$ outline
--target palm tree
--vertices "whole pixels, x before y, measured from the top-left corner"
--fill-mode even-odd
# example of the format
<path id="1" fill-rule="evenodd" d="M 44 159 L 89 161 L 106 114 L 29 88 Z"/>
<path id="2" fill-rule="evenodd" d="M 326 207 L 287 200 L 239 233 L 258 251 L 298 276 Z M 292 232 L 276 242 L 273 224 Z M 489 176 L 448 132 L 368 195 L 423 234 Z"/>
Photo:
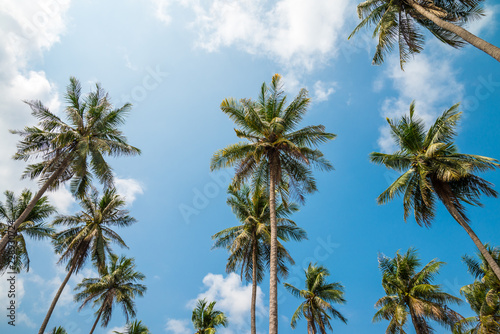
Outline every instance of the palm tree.
<path id="1" fill-rule="evenodd" d="M 331 283 L 327 283 L 326 279 L 330 274 L 326 268 L 320 265 L 310 263 L 305 273 L 306 280 L 305 283 L 305 289 L 301 290 L 287 283 L 284 284 L 285 288 L 296 297 L 306 299 L 299 306 L 292 316 L 291 323 L 291 327 L 295 329 L 297 321 L 304 317 L 307 323 L 308 334 L 315 334 L 319 331 L 322 334 L 326 334 L 326 329 L 333 330 L 330 321 L 333 317 L 341 320 L 342 322 L 347 323 L 347 319 L 337 310 L 331 304 L 336 303 L 345 304 L 343 285 L 337 282 Z"/>
<path id="2" fill-rule="evenodd" d="M 111 255 L 111 241 L 123 247 L 128 247 L 112 227 L 125 227 L 137 222 L 134 218 L 130 216 L 128 210 L 122 209 L 126 204 L 122 197 L 117 194 L 115 189 L 105 190 L 103 195 L 100 199 L 97 190 L 93 189 L 90 194 L 82 198 L 80 204 L 83 210 L 74 216 L 57 216 L 52 225 L 59 225 L 68 226 L 68 228 L 55 234 L 53 242 L 57 253 L 61 255 L 59 263 L 67 261 L 67 274 L 55 296 L 38 334 L 43 334 L 55 306 L 65 286 L 73 273 L 77 273 L 84 265 L 89 256 L 100 272 L 105 269 L 107 255 Z"/>
<path id="3" fill-rule="evenodd" d="M 236 135 L 247 141 L 231 145 L 216 152 L 212 158 L 210 167 L 212 171 L 225 167 L 237 166 L 233 182 L 237 189 L 250 177 L 253 189 L 268 187 L 269 193 L 269 202 L 271 235 L 270 242 L 270 299 L 269 308 L 270 334 L 277 334 L 278 323 L 277 302 L 278 249 L 277 241 L 276 192 L 281 192 L 284 200 L 289 192 L 302 202 L 304 201 L 304 194 L 316 191 L 317 187 L 310 168 L 311 164 L 323 170 L 330 170 L 334 168 L 318 149 L 311 148 L 335 138 L 335 134 L 327 133 L 323 125 L 305 127 L 297 130 L 298 125 L 306 113 L 310 100 L 307 96 L 307 90 L 302 89 L 288 106 L 281 82 L 281 75 L 275 74 L 269 87 L 263 82 L 258 100 L 243 99 L 239 102 L 231 98 L 224 100 L 221 105 L 221 110 L 231 118 L 239 128 L 235 129 Z"/>
<path id="4" fill-rule="evenodd" d="M 251 317 L 251 333 L 256 334 L 255 316 L 257 284 L 261 283 L 264 275 L 264 265 L 269 266 L 270 240 L 269 217 L 269 197 L 259 188 L 252 194 L 249 186 L 245 185 L 238 191 L 233 186 L 229 186 L 228 192 L 230 196 L 226 203 L 231 206 L 232 210 L 242 225 L 225 229 L 212 236 L 215 241 L 213 248 L 226 248 L 230 253 L 226 267 L 226 272 L 234 272 L 239 268 L 241 277 L 245 276 L 246 280 L 252 282 Z M 287 206 L 281 204 L 276 208 L 278 243 L 278 271 L 280 276 L 286 276 L 288 272 L 286 262 L 295 263 L 280 241 L 287 241 L 291 239 L 299 241 L 307 238 L 305 231 L 297 226 L 295 222 L 287 218 L 292 212 L 298 211 L 298 205 L 289 202 Z"/>
<path id="5" fill-rule="evenodd" d="M 92 334 L 97 324 L 102 316 L 101 326 L 106 328 L 111 318 L 114 304 L 120 304 L 128 323 L 130 317 L 134 318 L 136 314 L 134 299 L 137 295 L 142 297 L 146 290 L 146 286 L 137 282 L 142 281 L 146 278 L 142 273 L 135 271 L 135 264 L 133 258 L 119 257 L 111 253 L 110 258 L 110 263 L 102 270 L 99 278 L 86 278 L 74 288 L 82 291 L 74 296 L 75 302 L 82 302 L 80 310 L 90 302 L 93 301 L 93 305 L 100 307 L 96 312 L 97 317 L 90 332 Z"/>
<path id="6" fill-rule="evenodd" d="M 441 41 L 453 47 L 458 48 L 468 43 L 483 51 L 500 62 L 500 49 L 465 30 L 462 26 L 468 22 L 479 18 L 483 15 L 482 0 L 393 0 L 368 0 L 358 5 L 357 10 L 359 18 L 362 20 L 349 37 L 350 38 L 365 26 L 375 25 L 374 37 L 378 35 L 378 43 L 373 60 L 373 64 L 381 64 L 384 60 L 384 56 L 392 50 L 397 43 L 399 50 L 400 62 L 402 70 L 409 57 L 423 50 L 424 36 L 420 31 L 419 26 L 426 28 Z"/>
<path id="7" fill-rule="evenodd" d="M 61 326 L 57 327 L 54 327 L 52 331 L 48 334 L 68 334 L 66 330 Z"/>
<path id="8" fill-rule="evenodd" d="M 65 97 L 68 104 L 65 111 L 69 122 L 65 122 L 43 105 L 41 101 L 24 101 L 32 108 L 32 113 L 39 121 L 39 126 L 27 127 L 23 130 L 11 132 L 19 135 L 23 138 L 19 143 L 14 159 L 26 161 L 30 159 L 43 160 L 29 165 L 24 173 L 23 178 L 39 178 L 41 187 L 26 208 L 13 225 L 14 232 L 18 229 L 38 201 L 47 190 L 54 190 L 64 182 L 71 179 L 71 191 L 79 197 L 84 196 L 94 176 L 107 188 L 113 185 L 113 171 L 104 158 L 105 155 L 111 156 L 134 155 L 140 154 L 140 150 L 128 144 L 126 138 L 118 128 L 125 120 L 125 116 L 132 107 L 128 103 L 119 108 L 114 108 L 110 101 L 107 93 L 97 83 L 96 90 L 83 97 L 81 95 L 81 86 L 77 78 L 71 77 Z M 8 239 L 5 235 L 0 242 L 0 253 L 5 248 Z"/>
<path id="9" fill-rule="evenodd" d="M 412 102 L 409 116 L 404 116 L 398 121 L 387 120 L 394 138 L 400 150 L 392 154 L 371 153 L 370 158 L 373 163 L 382 164 L 391 169 L 404 173 L 388 187 L 378 198 L 378 203 L 383 204 L 391 200 L 397 195 L 403 194 L 404 220 L 413 209 L 416 221 L 420 225 L 430 226 L 436 210 L 435 204 L 436 196 L 445 206 L 454 219 L 463 227 L 492 268 L 498 278 L 500 278 L 500 268 L 491 256 L 469 225 L 469 220 L 465 212 L 464 203 L 480 206 L 479 198 L 482 193 L 488 196 L 497 197 L 497 192 L 492 189 L 492 184 L 475 175 L 474 172 L 490 170 L 499 166 L 496 159 L 481 156 L 459 153 L 452 140 L 456 134 L 455 129 L 461 117 L 457 104 L 445 111 L 425 133 L 423 120 L 413 117 L 416 105 Z"/>
<path id="10" fill-rule="evenodd" d="M 35 239 L 40 240 L 51 237 L 54 232 L 53 228 L 46 226 L 45 220 L 51 215 L 55 213 L 56 209 L 49 204 L 47 197 L 41 197 L 36 203 L 31 211 L 16 231 L 12 231 L 12 225 L 25 209 L 31 200 L 33 194 L 28 189 L 24 189 L 17 200 L 13 192 L 9 191 L 4 192 L 6 199 L 5 205 L 0 201 L 0 219 L 5 221 L 0 223 L 0 236 L 4 236 L 10 233 L 8 250 L 0 255 L 0 272 L 5 271 L 8 267 L 11 271 L 18 272 L 24 269 L 28 272 L 30 261 L 25 236 Z"/>
<path id="11" fill-rule="evenodd" d="M 393 259 L 383 256 L 379 256 L 379 267 L 382 272 L 382 283 L 386 296 L 379 299 L 375 305 L 379 309 L 373 318 L 374 323 L 383 320 L 391 321 L 385 333 L 405 333 L 405 329 L 408 315 L 410 315 L 416 334 L 426 334 L 434 332 L 427 320 L 432 320 L 449 329 L 462 318 L 458 313 L 448 308 L 447 303 L 461 304 L 461 300 L 449 294 L 442 292 L 439 285 L 432 284 L 433 279 L 438 273 L 440 268 L 444 263 L 434 259 L 417 272 L 421 264 L 415 250 L 411 248 L 402 256 L 398 251 Z"/>
<path id="12" fill-rule="evenodd" d="M 492 294 L 492 290 L 487 287 L 487 285 L 479 281 L 472 283 L 461 288 L 460 292 L 465 298 L 470 305 L 471 309 L 478 315 L 463 319 L 456 324 L 453 333 L 458 334 L 487 334 L 500 333 L 500 302 L 498 293 Z"/>
<path id="13" fill-rule="evenodd" d="M 112 333 L 121 334 L 149 334 L 151 333 L 148 328 L 139 321 L 136 320 L 126 325 L 124 332 L 121 332 L 115 331 Z"/>
<path id="14" fill-rule="evenodd" d="M 479 252 L 478 256 L 479 260 L 466 255 L 463 259 L 467 266 L 469 271 L 477 281 L 473 283 L 465 286 L 461 288 L 460 292 L 471 306 L 471 309 L 478 315 L 464 319 L 456 324 L 455 333 L 479 334 L 500 333 L 500 282 L 491 269 L 485 258 Z M 490 247 L 486 245 L 488 251 L 497 263 L 500 263 L 500 249 Z"/>
<path id="15" fill-rule="evenodd" d="M 192 314 L 192 320 L 194 327 L 196 331 L 195 334 L 215 334 L 217 331 L 217 327 L 224 326 L 222 327 L 227 327 L 228 323 L 227 318 L 223 312 L 214 309 L 216 302 L 214 301 L 208 304 L 205 298 L 204 300 L 199 300 Z"/>

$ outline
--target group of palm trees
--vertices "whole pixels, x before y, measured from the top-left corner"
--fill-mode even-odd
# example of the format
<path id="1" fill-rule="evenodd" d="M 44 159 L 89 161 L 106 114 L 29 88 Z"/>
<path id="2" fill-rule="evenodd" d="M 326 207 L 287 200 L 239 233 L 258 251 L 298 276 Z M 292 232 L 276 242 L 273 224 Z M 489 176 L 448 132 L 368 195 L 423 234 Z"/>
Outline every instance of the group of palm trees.
<path id="1" fill-rule="evenodd" d="M 90 332 L 94 331 L 100 320 L 102 327 L 108 326 L 115 304 L 120 305 L 127 320 L 126 333 L 150 333 L 140 321 L 128 322 L 137 315 L 133 298 L 144 295 L 147 287 L 140 283 L 146 277 L 135 269 L 134 259 L 116 255 L 111 248 L 112 244 L 128 247 L 114 228 L 130 226 L 135 220 L 125 208 L 126 202 L 115 191 L 112 170 L 104 156 L 132 156 L 140 154 L 140 150 L 129 144 L 120 129 L 130 108 L 130 104 L 115 108 L 100 85 L 86 96 L 82 96 L 80 82 L 72 77 L 66 91 L 66 122 L 46 108 L 40 101 L 26 101 L 39 125 L 11 132 L 22 136 L 14 160 L 35 160 L 26 167 L 23 178 L 38 179 L 41 188 L 34 194 L 25 189 L 17 199 L 12 191 L 5 191 L 6 203 L 0 203 L 0 270 L 29 271 L 30 261 L 25 237 L 40 239 L 50 238 L 61 263 L 66 263 L 67 274 L 55 296 L 39 331 L 43 334 L 58 300 L 70 277 L 91 262 L 99 276 L 85 279 L 76 287 L 75 302 L 96 307 L 96 319 Z M 441 201 L 455 220 L 464 228 L 479 250 L 479 260 L 467 256 L 463 259 L 476 281 L 460 289 L 461 293 L 476 313 L 476 317 L 464 318 L 448 307 L 448 303 L 461 303 L 458 298 L 443 292 L 432 281 L 443 263 L 434 259 L 419 270 L 420 262 L 414 248 L 390 258 L 380 255 L 379 260 L 383 286 L 387 295 L 378 301 L 374 321 L 389 320 L 388 333 L 404 333 L 408 315 L 418 334 L 433 332 L 428 320 L 433 320 L 457 333 L 500 333 L 500 283 L 499 250 L 482 243 L 470 227 L 464 204 L 480 205 L 480 195 L 496 197 L 497 193 L 489 182 L 474 173 L 495 169 L 500 166 L 497 160 L 482 156 L 459 153 L 453 142 L 461 115 L 456 104 L 447 110 L 426 130 L 422 121 L 415 116 L 415 103 L 411 103 L 409 114 L 388 123 L 399 150 L 393 154 L 371 153 L 371 161 L 403 173 L 377 198 L 380 205 L 402 194 L 405 220 L 412 211 L 418 224 L 430 226 L 435 216 L 436 200 Z M 228 189 L 228 204 L 241 224 L 221 231 L 212 236 L 215 248 L 225 248 L 230 252 L 226 267 L 227 272 L 239 271 L 242 278 L 252 282 L 251 333 L 256 334 L 255 313 L 257 287 L 269 269 L 269 334 L 278 333 L 278 313 L 277 292 L 279 279 L 285 278 L 294 261 L 284 245 L 288 240 L 300 241 L 307 238 L 306 232 L 291 219 L 292 215 L 305 200 L 305 195 L 318 190 L 311 168 L 328 171 L 334 168 L 317 147 L 335 138 L 323 125 L 299 127 L 311 101 L 303 88 L 293 100 L 287 101 L 280 75 L 274 75 L 269 86 L 264 83 L 256 100 L 227 98 L 222 102 L 221 109 L 236 125 L 235 133 L 242 141 L 217 151 L 210 162 L 210 170 L 235 166 L 235 175 Z M 414 55 L 423 49 L 424 36 L 417 27 L 422 26 L 444 43 L 458 48 L 468 42 L 500 62 L 500 49 L 465 30 L 463 24 L 483 16 L 482 0 L 368 0 L 357 6 L 361 21 L 350 37 L 367 25 L 374 25 L 378 42 L 373 62 L 379 65 L 397 42 L 401 67 Z M 328 269 L 312 262 L 305 271 L 305 286 L 303 290 L 286 283 L 285 287 L 292 295 L 304 299 L 291 318 L 292 329 L 302 317 L 307 321 L 308 333 L 325 333 L 332 328 L 330 321 L 335 317 L 346 324 L 347 320 L 332 304 L 345 302 L 342 283 L 327 283 Z M 191 318 L 197 333 L 215 333 L 217 328 L 228 324 L 227 316 L 215 309 L 215 301 L 199 300 Z M 80 201 L 81 211 L 73 216 L 58 215 L 47 225 L 47 219 L 57 212 L 44 195 L 46 191 L 54 190 L 69 180 L 71 192 Z M 102 196 L 93 184 L 95 178 L 102 186 Z M 63 328 L 55 327 L 51 333 L 65 333 Z"/>
<path id="2" fill-rule="evenodd" d="M 76 286 L 75 302 L 82 302 L 80 309 L 90 303 L 97 308 L 96 319 L 90 332 L 94 331 L 99 321 L 104 328 L 109 324 L 114 304 L 121 305 L 127 321 L 136 314 L 134 298 L 144 294 L 147 287 L 139 283 L 146 277 L 135 269 L 134 259 L 115 255 L 111 247 L 113 243 L 123 247 L 128 246 L 113 228 L 130 226 L 136 221 L 125 208 L 126 202 L 116 191 L 113 185 L 113 171 L 103 156 L 138 155 L 140 150 L 128 144 L 126 138 L 118 128 L 123 122 L 130 107 L 129 103 L 117 109 L 111 105 L 107 94 L 98 84 L 94 91 L 82 97 L 80 83 L 72 77 L 65 96 L 68 105 L 65 110 L 68 123 L 50 111 L 39 101 L 26 101 L 38 121 L 38 125 L 12 132 L 22 136 L 15 159 L 37 161 L 27 166 L 22 177 L 37 178 L 42 186 L 34 196 L 29 190 L 24 190 L 18 199 L 11 191 L 5 191 L 6 203 L 0 203 L 0 219 L 5 220 L 0 225 L 2 240 L 0 244 L 0 269 L 18 272 L 29 269 L 30 262 L 25 237 L 41 239 L 50 238 L 56 254 L 60 255 L 59 263 L 66 263 L 67 274 L 55 296 L 40 327 L 39 334 L 44 334 L 50 318 L 60 296 L 71 276 L 79 272 L 90 259 L 99 276 L 95 278 L 86 278 Z M 51 224 L 47 224 L 47 218 L 57 212 L 44 195 L 45 191 L 56 189 L 65 182 L 70 180 L 72 194 L 79 199 L 82 210 L 74 215 L 56 215 Z M 92 178 L 96 178 L 103 186 L 102 196 L 92 184 Z M 55 327 L 52 333 L 65 333 L 63 328 Z M 127 328 L 142 327 L 133 322 Z"/>

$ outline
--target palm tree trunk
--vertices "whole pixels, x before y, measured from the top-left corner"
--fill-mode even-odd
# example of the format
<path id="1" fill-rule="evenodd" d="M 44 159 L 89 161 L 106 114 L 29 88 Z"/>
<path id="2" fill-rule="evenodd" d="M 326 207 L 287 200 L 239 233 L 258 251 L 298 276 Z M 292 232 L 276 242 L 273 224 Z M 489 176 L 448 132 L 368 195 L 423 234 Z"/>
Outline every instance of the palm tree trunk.
<path id="1" fill-rule="evenodd" d="M 410 307 L 409 306 L 411 318 L 416 332 L 416 334 L 428 334 L 428 331 L 422 330 L 422 329 L 418 320 L 415 314 L 413 309 Z"/>
<path id="2" fill-rule="evenodd" d="M 430 20 L 438 26 L 455 34 L 470 44 L 481 50 L 500 62 L 500 48 L 487 42 L 480 38 L 474 35 L 465 29 L 461 27 L 441 19 L 423 7 L 414 0 L 407 0 L 406 2 L 412 7 L 420 14 L 426 18 Z"/>
<path id="3" fill-rule="evenodd" d="M 47 180 L 32 199 L 21 215 L 18 218 L 15 222 L 12 227 L 14 230 L 14 234 L 18 230 L 20 226 L 31 212 L 40 198 L 41 198 L 48 188 L 64 171 L 67 167 L 69 163 L 69 156 L 61 163 L 61 165 Z M 3 252 L 9 240 L 8 232 L 0 240 L 0 252 Z"/>
<path id="4" fill-rule="evenodd" d="M 307 328 L 308 330 L 308 334 L 315 334 L 315 329 L 313 325 L 311 320 L 308 320 L 308 324 Z"/>
<path id="5" fill-rule="evenodd" d="M 276 161 L 270 161 L 270 195 L 269 199 L 270 203 L 270 216 L 271 234 L 270 267 L 270 278 L 269 323 L 269 334 L 278 334 L 277 291 L 277 232 L 276 209 L 275 187 L 277 182 L 276 167 Z"/>
<path id="6" fill-rule="evenodd" d="M 500 280 L 500 268 L 478 237 L 461 215 L 456 208 L 450 196 L 447 196 L 446 191 L 449 190 L 449 186 L 445 185 L 443 193 L 438 194 L 442 201 L 445 206 L 454 219 L 463 227 L 476 246 L 484 257 L 498 279 Z"/>
<path id="7" fill-rule="evenodd" d="M 256 301 L 257 279 L 257 247 L 257 243 L 254 235 L 252 254 L 252 288 L 251 311 L 251 334 L 256 334 Z"/>
<path id="8" fill-rule="evenodd" d="M 69 271 L 57 292 L 51 304 L 44 320 L 38 333 L 39 334 L 43 334 L 47 326 L 52 313 L 60 296 L 61 295 L 63 290 L 70 278 L 75 269 L 75 265 L 73 265 Z"/>
<path id="9" fill-rule="evenodd" d="M 92 334 L 94 331 L 101 316 L 104 309 L 105 308 L 101 307 L 101 310 L 100 310 L 97 318 L 93 325 L 93 326 L 89 334 Z"/>

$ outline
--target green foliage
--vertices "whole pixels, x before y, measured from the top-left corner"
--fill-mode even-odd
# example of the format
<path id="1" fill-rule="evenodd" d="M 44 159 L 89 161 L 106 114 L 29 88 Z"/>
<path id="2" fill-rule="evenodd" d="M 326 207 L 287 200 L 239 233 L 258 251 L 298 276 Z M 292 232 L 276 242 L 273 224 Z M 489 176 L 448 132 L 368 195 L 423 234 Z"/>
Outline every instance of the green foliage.
<path id="1" fill-rule="evenodd" d="M 38 126 L 26 127 L 22 130 L 10 131 L 23 137 L 18 146 L 18 150 L 13 158 L 17 160 L 35 160 L 40 161 L 28 165 L 22 177 L 33 179 L 39 177 L 40 183 L 44 183 L 60 168 L 64 168 L 54 182 L 49 185 L 49 189 L 55 189 L 62 183 L 71 179 L 71 192 L 78 197 L 84 196 L 95 176 L 107 189 L 113 185 L 113 174 L 111 168 L 103 156 L 138 155 L 140 150 L 128 144 L 126 138 L 118 128 L 124 123 L 126 115 L 131 108 L 131 104 L 126 104 L 119 108 L 114 108 L 107 94 L 98 83 L 95 89 L 83 98 L 81 94 L 81 85 L 77 79 L 71 76 L 65 97 L 67 104 L 65 111 L 68 122 L 66 122 L 52 112 L 39 101 L 24 101 L 31 107 L 33 116 L 38 119 Z"/>
<path id="2" fill-rule="evenodd" d="M 449 329 L 458 321 L 462 319 L 461 315 L 447 307 L 447 303 L 460 304 L 460 299 L 442 291 L 440 286 L 432 283 L 440 268 L 444 263 L 434 259 L 420 269 L 421 263 L 415 250 L 411 248 L 402 256 L 398 251 L 393 259 L 383 256 L 379 256 L 379 267 L 382 273 L 382 285 L 386 295 L 378 300 L 375 306 L 378 310 L 373 318 L 374 323 L 384 320 L 389 320 L 386 334 L 406 333 L 407 316 L 410 316 L 417 333 L 432 333 L 433 329 L 427 321 L 432 320 Z"/>
<path id="3" fill-rule="evenodd" d="M 261 92 L 257 101 L 243 99 L 238 102 L 231 98 L 224 100 L 221 105 L 221 110 L 230 117 L 238 127 L 235 131 L 237 136 L 246 141 L 231 145 L 216 152 L 212 158 L 210 166 L 211 170 L 235 166 L 234 186 L 238 188 L 250 178 L 252 189 L 266 189 L 269 185 L 271 170 L 275 171 L 280 184 L 283 199 L 287 198 L 290 191 L 292 196 L 302 202 L 305 194 L 318 190 L 310 169 L 311 165 L 323 170 L 330 170 L 334 168 L 318 149 L 313 148 L 334 138 L 335 134 L 327 133 L 322 125 L 305 127 L 301 129 L 297 129 L 305 114 L 310 102 L 306 90 L 302 89 L 296 97 L 287 106 L 287 100 L 282 87 L 281 76 L 277 74 L 272 77 L 270 88 L 264 83 L 261 88 Z"/>
<path id="4" fill-rule="evenodd" d="M 480 206 L 479 198 L 481 194 L 496 197 L 498 193 L 492 188 L 492 184 L 477 176 L 473 173 L 494 169 L 499 166 L 498 161 L 492 158 L 476 155 L 463 154 L 458 152 L 453 140 L 456 134 L 456 128 L 461 116 L 457 104 L 446 110 L 436 120 L 426 132 L 423 121 L 414 117 L 415 107 L 414 101 L 410 107 L 409 116 L 403 116 L 398 120 L 387 120 L 390 127 L 392 136 L 399 147 L 398 151 L 392 154 L 378 153 L 371 153 L 370 158 L 373 163 L 384 165 L 388 168 L 404 173 L 386 189 L 378 198 L 378 204 L 384 204 L 399 195 L 403 196 L 404 217 L 405 221 L 413 210 L 416 221 L 419 225 L 430 226 L 435 215 L 436 205 L 436 196 L 447 205 L 453 206 L 464 221 L 468 221 L 463 203 Z"/>
<path id="5" fill-rule="evenodd" d="M 470 21 L 478 19 L 484 15 L 482 7 L 483 0 L 444 0 L 426 1 L 404 0 L 367 0 L 357 5 L 357 12 L 361 21 L 351 34 L 349 39 L 364 27 L 374 26 L 373 37 L 379 38 L 372 64 L 380 65 L 384 60 L 386 55 L 398 46 L 401 69 L 414 54 L 420 53 L 423 49 L 425 37 L 421 30 L 421 27 L 428 30 L 442 42 L 456 48 L 463 47 L 466 43 L 460 37 L 451 32 L 440 27 L 430 20 L 421 15 L 412 5 L 415 1 L 427 11 L 442 20 L 461 26 Z"/>
<path id="6" fill-rule="evenodd" d="M 197 334 L 215 334 L 217 331 L 217 327 L 227 327 L 228 323 L 227 318 L 223 312 L 213 309 L 216 303 L 215 301 L 208 303 L 205 298 L 202 300 L 198 300 L 197 304 L 192 314 L 192 321 Z"/>
<path id="7" fill-rule="evenodd" d="M 136 320 L 128 324 L 125 328 L 125 331 L 123 332 L 114 331 L 113 333 L 118 334 L 151 334 L 151 333 L 148 328 L 139 321 Z"/>
<path id="8" fill-rule="evenodd" d="M 300 305 L 294 313 L 291 320 L 291 327 L 295 329 L 297 321 L 304 317 L 308 323 L 308 333 L 315 333 L 319 330 L 320 334 L 326 334 L 326 330 L 333 330 L 330 321 L 334 318 L 338 319 L 347 324 L 347 319 L 337 310 L 332 305 L 332 303 L 345 304 L 344 293 L 344 289 L 343 285 L 337 282 L 333 283 L 327 283 L 326 279 L 330 274 L 328 270 L 324 267 L 319 265 L 310 263 L 305 273 L 306 280 L 305 283 L 305 289 L 301 290 L 287 283 L 284 284 L 285 287 L 294 297 L 306 299 Z"/>
<path id="9" fill-rule="evenodd" d="M 61 326 L 57 327 L 54 327 L 50 333 L 48 334 L 68 334 L 66 330 Z"/>
<path id="10" fill-rule="evenodd" d="M 136 296 L 143 296 L 147 289 L 145 285 L 138 283 L 145 279 L 145 275 L 135 270 L 134 258 L 119 257 L 111 253 L 109 264 L 102 270 L 99 278 L 86 278 L 75 287 L 75 291 L 79 291 L 74 298 L 76 302 L 82 302 L 80 310 L 92 301 L 94 306 L 98 306 L 98 310 L 94 313 L 100 318 L 102 327 L 106 327 L 111 319 L 114 305 L 116 304 L 120 305 L 128 323 L 130 317 L 135 318 L 136 314 L 136 309 L 134 300 Z"/>
<path id="11" fill-rule="evenodd" d="M 474 283 L 465 286 L 461 288 L 460 292 L 468 302 L 471 308 L 476 314 L 476 316 L 466 318 L 457 323 L 454 330 L 455 334 L 479 334 L 500 333 L 500 282 L 481 253 L 477 253 L 478 259 L 468 256 L 464 256 L 463 260 L 466 264 L 470 273 L 476 279 Z M 496 263 L 500 264 L 500 249 L 486 246 Z"/>
<path id="12" fill-rule="evenodd" d="M 0 272 L 4 271 L 10 266 L 10 271 L 20 272 L 24 269 L 29 272 L 30 261 L 25 236 L 27 236 L 33 239 L 42 240 L 46 238 L 50 238 L 54 232 L 53 228 L 47 226 L 45 221 L 50 216 L 56 212 L 55 208 L 49 204 L 47 197 L 42 197 L 37 203 L 24 222 L 20 226 L 10 239 L 11 243 L 10 245 L 12 252 L 2 252 L 0 259 Z M 32 194 L 30 190 L 24 189 L 17 200 L 13 192 L 9 191 L 4 192 L 6 199 L 5 204 L 0 201 L 0 221 L 0 236 L 3 237 L 9 233 L 9 229 L 25 210 L 32 198 Z"/>
<path id="13" fill-rule="evenodd" d="M 127 247 L 125 243 L 122 239 L 111 227 L 125 227 L 137 222 L 134 218 L 130 216 L 128 210 L 123 209 L 126 204 L 122 197 L 117 194 L 115 189 L 111 189 L 105 190 L 101 198 L 97 190 L 93 189 L 89 195 L 86 195 L 81 199 L 80 204 L 83 210 L 73 216 L 60 215 L 55 218 L 53 225 L 58 226 L 62 225 L 68 227 L 54 235 L 53 243 L 55 247 L 56 253 L 61 254 L 59 262 L 68 261 L 67 268 L 69 271 L 75 265 L 75 272 L 81 269 L 89 256 L 100 271 L 105 267 L 106 256 L 111 254 L 111 242 L 116 243 L 122 247 Z"/>
<path id="14" fill-rule="evenodd" d="M 231 185 L 228 190 L 229 197 L 227 203 L 242 225 L 225 229 L 212 236 L 215 241 L 213 248 L 226 248 L 230 254 L 226 267 L 227 272 L 235 272 L 239 267 L 241 277 L 245 277 L 247 281 L 252 281 L 252 274 L 253 266 L 252 257 L 255 249 L 257 269 L 256 283 L 260 283 L 264 275 L 264 268 L 270 266 L 270 223 L 269 198 L 267 194 L 258 189 L 253 193 L 248 185 L 244 185 L 241 189 L 237 190 Z M 306 232 L 297 226 L 295 222 L 287 218 L 294 212 L 298 211 L 298 206 L 292 202 L 286 206 L 282 204 L 277 207 L 278 259 L 278 273 L 284 278 L 288 273 L 287 262 L 293 265 L 294 261 L 281 242 L 292 240 L 299 241 L 307 238 Z"/>

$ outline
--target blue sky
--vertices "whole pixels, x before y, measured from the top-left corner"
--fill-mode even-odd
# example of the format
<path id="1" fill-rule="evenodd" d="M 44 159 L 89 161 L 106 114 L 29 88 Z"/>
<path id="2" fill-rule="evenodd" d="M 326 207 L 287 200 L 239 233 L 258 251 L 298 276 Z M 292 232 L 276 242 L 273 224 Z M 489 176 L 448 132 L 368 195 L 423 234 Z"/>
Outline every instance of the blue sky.
<path id="1" fill-rule="evenodd" d="M 67 0 L 25 1 L 4 0 L 0 9 L 0 170 L 1 190 L 21 191 L 25 187 L 36 189 L 36 183 L 18 180 L 25 165 L 11 160 L 18 137 L 7 132 L 33 123 L 29 108 L 21 100 L 38 98 L 58 114 L 64 109 L 63 95 L 70 76 L 78 77 L 86 93 L 99 81 L 117 105 L 130 101 L 134 106 L 123 130 L 132 144 L 142 149 L 141 157 L 113 159 L 111 163 L 116 173 L 118 191 L 128 199 L 128 208 L 139 223 L 118 231 L 131 249 L 115 251 L 135 257 L 138 269 L 147 276 L 148 293 L 137 300 L 138 316 L 154 333 L 184 334 L 193 332 L 190 320 L 194 300 L 203 296 L 217 301 L 217 305 L 228 314 L 231 326 L 220 333 L 249 333 L 250 287 L 236 276 L 225 274 L 226 252 L 212 249 L 211 235 L 237 223 L 226 203 L 225 190 L 233 171 L 209 172 L 209 160 L 215 151 L 237 141 L 231 121 L 218 108 L 224 97 L 256 98 L 261 84 L 277 73 L 283 74 L 286 92 L 291 98 L 302 86 L 308 89 L 313 102 L 302 125 L 321 124 L 339 137 L 320 148 L 336 168 L 330 173 L 315 172 L 319 191 L 310 196 L 293 219 L 308 232 L 309 240 L 287 245 L 296 262 L 286 282 L 302 288 L 303 270 L 312 261 L 330 268 L 331 279 L 345 285 L 347 304 L 337 307 L 350 323 L 333 322 L 334 333 L 384 333 L 387 323 L 371 324 L 375 301 L 383 295 L 377 263 L 378 252 L 391 256 L 399 249 L 417 248 L 424 263 L 436 258 L 447 263 L 437 280 L 446 292 L 458 295 L 460 287 L 472 282 L 460 257 L 477 251 L 467 235 L 440 205 L 433 228 L 419 228 L 412 218 L 404 224 L 401 200 L 379 207 L 374 200 L 398 174 L 368 163 L 369 152 L 393 150 L 384 119 L 406 113 L 411 101 L 416 99 L 418 115 L 428 122 L 455 103 L 462 102 L 463 117 L 456 143 L 462 152 L 500 158 L 499 143 L 500 68 L 498 62 L 471 46 L 456 51 L 428 36 L 425 51 L 408 63 L 403 73 L 394 54 L 381 66 L 371 66 L 375 43 L 367 30 L 348 42 L 347 37 L 357 24 L 356 1 L 176 0 L 73 1 Z M 48 242 L 33 241 L 29 246 L 32 262 L 30 272 L 17 275 L 18 315 L 16 328 L 9 327 L 3 315 L 0 332 L 22 334 L 37 331 L 53 296 L 65 274 Z M 72 300 L 72 288 L 84 278 L 96 274 L 90 266 L 71 279 L 49 323 L 49 328 L 62 325 L 72 334 L 88 332 L 94 319 L 90 307 L 79 312 Z M 468 208 L 473 227 L 484 243 L 500 244 L 498 200 L 485 198 L 483 208 Z M 487 16 L 469 27 L 472 32 L 500 46 L 500 4 L 487 0 Z M 304 323 L 293 332 L 288 322 L 299 302 L 280 287 L 279 296 L 280 333 L 306 332 Z M 49 196 L 61 213 L 69 214 L 80 210 L 65 188 Z M 267 332 L 268 283 L 266 278 L 259 293 L 258 332 Z M 126 324 L 123 316 L 117 308 L 107 329 L 98 328 L 95 333 L 111 333 Z M 0 307 L 7 303 L 6 283 L 3 279 L 0 283 Z M 482 175 L 489 181 L 500 185 L 499 171 Z M 456 309 L 464 315 L 473 315 L 466 304 Z M 445 333 L 445 329 L 436 326 L 436 333 Z"/>

